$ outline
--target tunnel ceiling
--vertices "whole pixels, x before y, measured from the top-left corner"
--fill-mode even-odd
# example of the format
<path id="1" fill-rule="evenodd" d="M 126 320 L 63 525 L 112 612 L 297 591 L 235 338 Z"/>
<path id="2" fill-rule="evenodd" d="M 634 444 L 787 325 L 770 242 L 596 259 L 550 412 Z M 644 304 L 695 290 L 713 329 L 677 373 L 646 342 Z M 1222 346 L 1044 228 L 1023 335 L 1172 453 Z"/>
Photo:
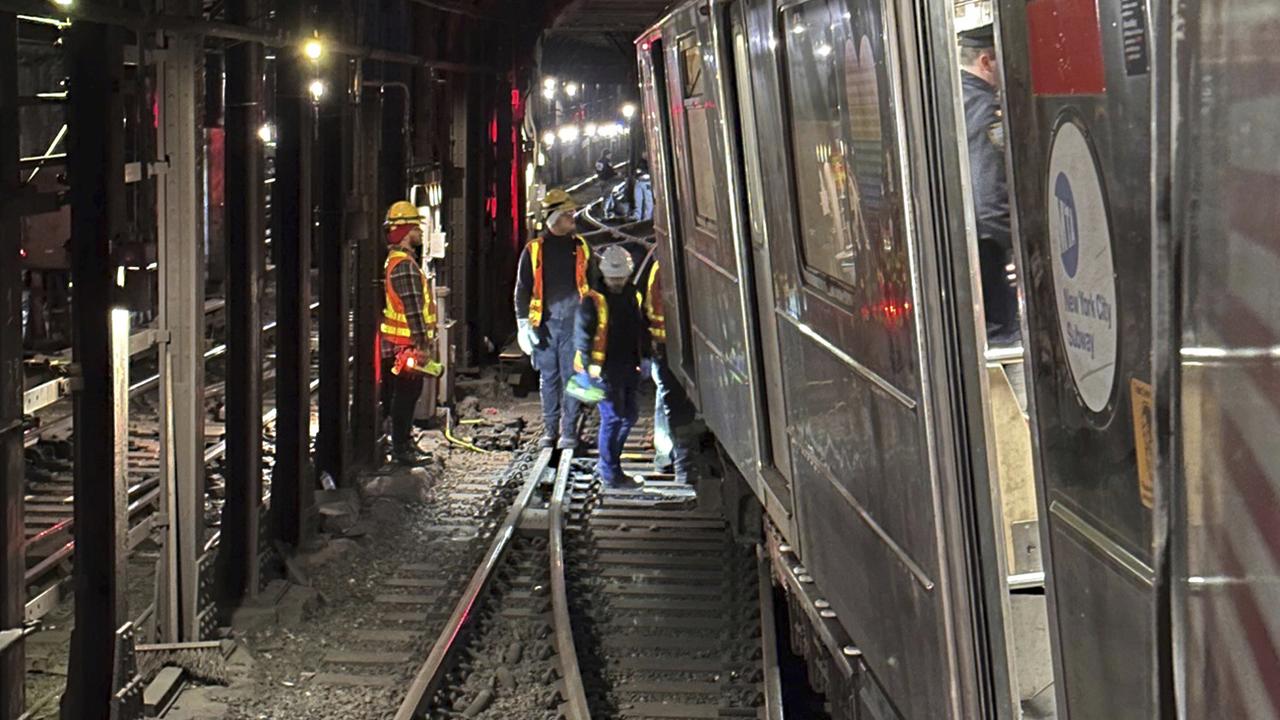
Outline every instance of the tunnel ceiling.
<path id="1" fill-rule="evenodd" d="M 561 75 L 571 74 L 582 82 L 625 84 L 635 84 L 634 39 L 664 15 L 673 3 L 668 0 L 547 0 L 547 26 L 543 37 L 541 65 L 543 73 Z"/>

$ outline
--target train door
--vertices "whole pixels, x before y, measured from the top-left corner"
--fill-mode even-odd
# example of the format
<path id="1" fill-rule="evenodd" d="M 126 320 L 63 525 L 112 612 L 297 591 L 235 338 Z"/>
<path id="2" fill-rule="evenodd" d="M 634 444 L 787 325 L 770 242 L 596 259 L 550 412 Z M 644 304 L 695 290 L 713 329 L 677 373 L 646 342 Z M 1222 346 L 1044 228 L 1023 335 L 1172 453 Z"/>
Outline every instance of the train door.
<path id="1" fill-rule="evenodd" d="M 721 36 L 722 86 L 726 97 L 732 96 L 733 102 L 725 102 L 726 124 L 730 129 L 730 152 L 735 161 L 730 171 L 739 192 L 733 200 L 741 209 L 741 220 L 737 236 L 738 252 L 750 271 L 747 292 L 755 332 L 750 339 L 758 357 L 757 396 L 762 403 L 760 470 L 766 508 L 788 538 L 793 536 L 791 524 L 792 502 L 790 493 L 791 461 L 786 435 L 785 402 L 782 384 L 783 370 L 778 338 L 772 268 L 768 250 L 767 213 L 760 162 L 756 147 L 758 141 L 750 60 L 750 40 L 745 3 L 736 1 L 723 10 L 719 19 L 727 30 Z"/>
<path id="2" fill-rule="evenodd" d="M 698 401 L 692 351 L 689 309 L 678 289 L 685 285 L 685 257 L 680 248 L 680 228 L 675 204 L 669 201 L 674 183 L 672 172 L 671 127 L 668 98 L 669 90 L 665 53 L 666 45 L 662 33 L 659 29 L 638 40 L 638 60 L 647 143 L 650 155 L 655 209 L 653 219 L 655 250 L 660 263 L 662 293 L 666 317 L 666 340 L 669 363 L 680 375 L 684 388 L 694 402 Z"/>
<path id="3" fill-rule="evenodd" d="M 949 7 L 943 3 L 873 0 L 743 0 L 748 31 L 757 150 L 767 211 L 764 221 L 773 285 L 801 561 L 862 653 L 866 673 L 857 700 L 860 716 L 888 720 L 903 718 L 1012 718 L 1013 714 L 999 587 L 1000 563 L 988 486 L 981 373 L 966 239 L 960 144 L 955 136 L 959 99 Z"/>
<path id="4" fill-rule="evenodd" d="M 761 408 L 754 391 L 758 369 L 754 355 L 748 274 L 734 241 L 741 209 L 732 202 L 734 181 L 724 170 L 732 163 L 722 109 L 719 57 L 715 51 L 717 28 L 696 5 L 674 13 L 665 30 L 675 40 L 667 55 L 674 159 L 683 257 L 685 268 L 685 293 L 699 300 L 690 307 L 690 341 L 697 370 L 702 416 L 757 494 L 761 494 L 759 483 Z"/>
<path id="5" fill-rule="evenodd" d="M 999 0 L 999 20 L 1009 130 L 1018 240 L 1016 247 L 1023 278 L 1030 409 L 1034 433 L 1042 547 L 1047 558 L 1047 589 L 1059 718 L 1154 718 L 1154 649 L 1153 462 L 1151 186 L 1151 55 L 1145 3 L 1131 0 Z"/>
<path id="6" fill-rule="evenodd" d="M 1173 75 L 1164 75 L 1164 93 L 1173 88 L 1174 142 L 1156 144 L 1172 152 L 1171 187 L 1172 239 L 1158 256 L 1170 274 L 1157 278 L 1169 291 L 1170 325 L 1157 352 L 1169 358 L 1173 383 L 1158 383 L 1157 395 L 1170 386 L 1171 430 L 1172 447 L 1159 449 L 1172 471 L 1170 514 L 1173 588 L 1171 657 L 1180 719 L 1261 720 L 1280 717 L 1280 524 L 1280 296 L 1276 291 L 1280 265 L 1280 111 L 1280 57 L 1274 51 L 1280 8 L 1273 0 L 1194 0 L 1167 8 L 1168 19 L 1153 17 L 1154 37 L 1173 37 Z"/>

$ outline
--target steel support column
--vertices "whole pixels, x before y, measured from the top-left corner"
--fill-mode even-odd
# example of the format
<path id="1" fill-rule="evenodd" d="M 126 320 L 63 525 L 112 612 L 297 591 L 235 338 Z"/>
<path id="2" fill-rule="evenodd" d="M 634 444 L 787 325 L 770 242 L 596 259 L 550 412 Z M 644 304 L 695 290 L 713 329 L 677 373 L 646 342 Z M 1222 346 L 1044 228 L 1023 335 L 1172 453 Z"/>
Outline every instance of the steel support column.
<path id="1" fill-rule="evenodd" d="M 349 127 L 352 120 L 351 106 L 343 93 L 349 79 L 346 64 L 340 62 L 329 83 L 334 99 L 325 99 L 320 111 L 318 143 L 324 150 L 321 156 L 320 219 L 321 237 L 318 246 L 320 270 L 320 314 L 319 341 L 320 345 L 319 430 L 316 452 L 317 469 L 330 475 L 339 483 L 345 482 L 348 437 L 350 375 L 349 360 L 351 349 L 347 319 L 350 306 L 347 279 L 348 244 L 343 230 L 343 214 L 349 175 L 345 158 L 348 154 Z"/>
<path id="2" fill-rule="evenodd" d="M 74 539 L 77 546 L 74 571 L 75 625 L 71 640 L 67 687 L 62 706 L 63 720 L 105 720 L 110 712 L 116 631 L 124 622 L 123 578 L 125 558 L 120 555 L 116 528 L 125 521 L 115 480 L 117 474 L 114 385 L 109 310 L 114 295 L 112 243 L 122 233 L 124 214 L 124 134 L 122 30 L 79 21 L 68 29 L 66 37 L 69 89 L 68 177 L 70 182 L 72 298 L 74 325 L 73 350 L 77 388 L 74 393 L 75 465 Z"/>
<path id="3" fill-rule="evenodd" d="M 277 379 L 276 462 L 273 473 L 271 507 L 273 531 L 276 538 L 297 547 L 305 532 L 305 515 L 314 502 L 314 484 L 310 468 L 310 284 L 312 211 L 311 175 L 313 108 L 307 93 L 308 64 L 295 54 L 279 56 L 277 75 L 277 134 L 273 218 L 277 227 L 273 237 L 280 257 L 277 267 Z"/>
<path id="4" fill-rule="evenodd" d="M 259 583 L 258 551 L 259 513 L 262 500 L 262 306 L 264 250 L 262 146 L 257 133 L 262 123 L 262 45 L 245 41 L 228 49 L 226 79 L 226 174 L 229 189 L 226 200 L 227 260 L 227 320 L 228 342 L 226 410 L 226 502 L 223 509 L 221 544 L 219 554 L 221 585 L 225 599 L 232 601 L 257 594 Z M 231 0 L 225 6 L 230 23 L 253 24 L 260 18 L 258 0 Z"/>
<path id="5" fill-rule="evenodd" d="M 195 37 L 168 36 L 165 55 L 157 70 L 160 110 L 160 156 L 168 161 L 168 169 L 159 185 L 157 203 L 160 285 L 160 324 L 168 338 L 160 345 L 161 359 L 161 505 L 166 520 L 161 595 L 157 600 L 157 619 L 161 637 L 165 643 L 200 640 L 199 560 L 203 545 L 205 484 L 204 337 L 205 258 L 200 197 L 203 136 L 199 128 L 202 118 L 197 92 L 203 89 L 203 44 Z"/>
<path id="6" fill-rule="evenodd" d="M 0 544 L 0 631 L 15 629 L 23 625 L 25 604 L 23 499 L 24 495 L 22 430 L 23 399 L 21 277 L 17 259 L 20 253 L 19 220 L 17 205 L 6 201 L 17 196 L 19 175 L 18 112 L 16 21 L 14 14 L 0 13 L 0 257 L 9 260 L 0 264 Z M 24 644 L 20 640 L 0 652 L 0 720 L 16 720 L 24 711 Z"/>
<path id="7" fill-rule="evenodd" d="M 379 159 L 381 148 L 381 97 L 370 92 L 360 103 L 354 158 L 354 186 L 347 220 L 348 234 L 356 248 L 355 367 L 355 381 L 352 406 L 352 431 L 356 461 L 365 464 L 374 462 L 381 426 L 378 403 L 377 366 L 380 361 L 378 342 L 378 328 L 383 304 L 382 245 L 372 232 L 376 225 L 373 208 L 377 194 Z"/>

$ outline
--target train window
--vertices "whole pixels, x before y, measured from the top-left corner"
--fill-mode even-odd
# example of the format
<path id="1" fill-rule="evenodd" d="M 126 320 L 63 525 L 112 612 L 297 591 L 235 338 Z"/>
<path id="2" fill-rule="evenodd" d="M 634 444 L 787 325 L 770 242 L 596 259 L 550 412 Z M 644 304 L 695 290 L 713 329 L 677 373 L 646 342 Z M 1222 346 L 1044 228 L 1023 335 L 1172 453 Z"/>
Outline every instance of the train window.
<path id="1" fill-rule="evenodd" d="M 706 83 L 701 52 L 695 36 L 691 34 L 681 40 L 680 48 L 681 52 L 682 87 L 684 92 L 683 103 L 685 111 L 694 207 L 694 221 L 699 227 L 714 228 L 717 222 L 715 169 L 712 154 L 712 142 L 709 113 L 711 108 L 704 98 Z"/>
<path id="2" fill-rule="evenodd" d="M 908 296 L 905 247 L 896 213 L 885 213 L 884 195 L 893 188 L 893 110 L 882 101 L 891 98 L 884 62 L 883 23 L 878 2 L 859 3 L 856 12 L 839 0 L 812 0 L 784 11 L 786 71 L 802 257 L 811 277 L 825 287 L 845 288 L 840 297 L 850 293 L 864 316 L 894 309 Z"/>

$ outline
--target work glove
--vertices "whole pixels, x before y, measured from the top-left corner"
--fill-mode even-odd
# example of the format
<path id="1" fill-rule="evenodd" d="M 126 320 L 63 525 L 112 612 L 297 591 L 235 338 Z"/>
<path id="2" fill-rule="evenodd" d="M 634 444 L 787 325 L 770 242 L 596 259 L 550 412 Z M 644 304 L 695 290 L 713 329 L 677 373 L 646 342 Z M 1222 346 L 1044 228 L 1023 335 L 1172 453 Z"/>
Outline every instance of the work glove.
<path id="1" fill-rule="evenodd" d="M 522 352 L 527 355 L 531 355 L 534 349 L 538 348 L 541 343 L 541 339 L 537 330 L 527 318 L 517 318 L 518 329 L 517 338 L 518 344 Z"/>

